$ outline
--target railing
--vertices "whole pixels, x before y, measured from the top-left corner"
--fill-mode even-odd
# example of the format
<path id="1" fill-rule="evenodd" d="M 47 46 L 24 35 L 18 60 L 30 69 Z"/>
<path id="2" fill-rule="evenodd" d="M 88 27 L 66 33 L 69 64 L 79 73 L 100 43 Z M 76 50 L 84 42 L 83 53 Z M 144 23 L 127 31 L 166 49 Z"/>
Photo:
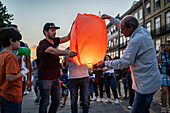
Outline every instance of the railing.
<path id="1" fill-rule="evenodd" d="M 154 39 L 154 36 L 159 36 L 167 33 L 170 32 L 170 23 L 168 24 L 167 24 L 164 26 L 162 26 L 158 28 L 151 31 L 151 34 Z"/>

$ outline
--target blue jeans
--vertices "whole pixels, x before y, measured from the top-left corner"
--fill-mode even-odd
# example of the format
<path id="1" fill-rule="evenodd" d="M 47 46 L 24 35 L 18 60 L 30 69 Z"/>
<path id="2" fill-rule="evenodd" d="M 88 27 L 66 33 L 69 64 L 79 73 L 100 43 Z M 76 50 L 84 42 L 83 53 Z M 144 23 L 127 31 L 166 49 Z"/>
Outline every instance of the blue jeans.
<path id="1" fill-rule="evenodd" d="M 89 82 L 89 78 L 87 77 L 83 78 L 73 79 L 69 79 L 70 85 L 70 91 L 71 97 L 70 95 L 71 99 L 71 109 L 72 113 L 78 113 L 77 105 L 78 95 L 78 90 L 80 87 L 80 95 L 82 103 L 83 109 L 83 113 L 88 113 L 88 94 Z"/>
<path id="2" fill-rule="evenodd" d="M 103 98 L 103 88 L 104 78 L 103 77 L 99 77 L 99 87 L 100 93 L 100 97 Z"/>
<path id="3" fill-rule="evenodd" d="M 0 97 L 0 101 L 1 113 L 21 113 L 21 108 L 22 102 L 18 102 L 18 103 L 11 102 L 7 100 L 1 96 Z"/>
<path id="4" fill-rule="evenodd" d="M 38 78 L 34 77 L 33 80 L 33 84 L 32 82 L 34 89 L 34 91 L 36 95 L 36 100 L 38 100 L 39 102 L 40 98 L 40 92 L 38 87 L 39 81 L 38 83 Z"/>
<path id="5" fill-rule="evenodd" d="M 149 109 L 151 104 L 151 102 L 155 93 L 156 92 L 149 94 L 141 94 L 137 92 L 136 91 L 134 100 L 131 113 L 149 113 Z"/>
<path id="6" fill-rule="evenodd" d="M 106 89 L 107 97 L 110 98 L 111 97 L 110 94 L 110 86 L 112 91 L 113 92 L 114 98 L 114 99 L 118 98 L 118 96 L 116 88 L 116 81 L 114 76 L 110 76 L 109 78 L 105 78 L 104 76 L 104 80 Z M 107 75 L 106 74 L 106 76 L 107 76 Z"/>
<path id="7" fill-rule="evenodd" d="M 55 80 L 39 80 L 40 94 L 41 97 L 40 102 L 39 113 L 47 113 L 47 108 L 49 104 L 49 98 L 51 94 L 51 104 L 49 109 L 49 113 L 56 113 L 60 103 L 60 89 L 61 85 L 60 84 L 59 79 Z"/>

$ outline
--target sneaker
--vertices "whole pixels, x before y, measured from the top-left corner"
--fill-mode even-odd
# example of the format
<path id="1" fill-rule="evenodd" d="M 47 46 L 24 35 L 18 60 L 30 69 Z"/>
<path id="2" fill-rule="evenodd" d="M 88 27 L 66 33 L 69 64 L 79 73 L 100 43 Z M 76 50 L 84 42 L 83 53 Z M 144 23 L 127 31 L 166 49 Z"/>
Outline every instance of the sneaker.
<path id="1" fill-rule="evenodd" d="M 166 108 L 161 108 L 161 113 L 166 113 Z"/>
<path id="2" fill-rule="evenodd" d="M 131 110 L 132 108 L 132 106 L 128 106 L 128 109 Z"/>
<path id="3" fill-rule="evenodd" d="M 37 98 L 34 102 L 35 103 L 39 103 L 40 102 Z"/>
<path id="4" fill-rule="evenodd" d="M 108 98 L 104 101 L 107 103 L 111 102 L 110 98 Z"/>
<path id="5" fill-rule="evenodd" d="M 89 101 L 88 103 L 88 107 L 91 108 L 90 103 Z"/>
<path id="6" fill-rule="evenodd" d="M 61 108 L 65 107 L 65 104 L 61 104 Z"/>
<path id="7" fill-rule="evenodd" d="M 117 99 L 115 99 L 115 104 L 119 104 L 119 100 Z"/>
<path id="8" fill-rule="evenodd" d="M 168 113 L 170 113 L 170 108 L 167 109 Z"/>
<path id="9" fill-rule="evenodd" d="M 30 93 L 28 91 L 23 91 L 25 92 L 22 94 L 26 95 Z"/>
<path id="10" fill-rule="evenodd" d="M 102 100 L 103 99 L 99 97 L 97 100 L 97 102 L 101 102 Z"/>
<path id="11" fill-rule="evenodd" d="M 94 97 L 93 96 L 92 101 L 96 101 L 97 99 L 98 98 Z"/>

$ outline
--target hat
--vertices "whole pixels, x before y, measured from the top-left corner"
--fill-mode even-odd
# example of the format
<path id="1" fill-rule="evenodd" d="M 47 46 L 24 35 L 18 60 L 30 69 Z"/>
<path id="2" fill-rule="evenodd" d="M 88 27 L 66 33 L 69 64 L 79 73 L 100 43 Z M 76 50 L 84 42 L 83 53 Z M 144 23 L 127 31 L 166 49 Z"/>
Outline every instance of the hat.
<path id="1" fill-rule="evenodd" d="M 50 28 L 54 28 L 59 29 L 61 28 L 54 25 L 56 24 L 52 23 L 46 23 L 44 26 L 43 31 L 46 30 L 47 32 Z"/>

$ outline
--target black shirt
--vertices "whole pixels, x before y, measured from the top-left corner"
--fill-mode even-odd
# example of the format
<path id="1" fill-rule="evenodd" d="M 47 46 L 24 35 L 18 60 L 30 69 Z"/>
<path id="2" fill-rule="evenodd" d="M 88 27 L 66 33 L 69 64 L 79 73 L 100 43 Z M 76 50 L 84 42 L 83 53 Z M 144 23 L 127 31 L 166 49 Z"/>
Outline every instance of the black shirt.
<path id="1" fill-rule="evenodd" d="M 56 56 L 51 54 L 45 53 L 45 50 L 49 47 L 54 47 L 54 48 L 58 46 L 60 41 L 60 38 L 56 38 L 54 44 L 54 45 L 47 40 L 45 39 L 41 40 L 37 48 L 37 52 L 38 66 L 38 76 L 39 80 L 54 80 L 58 78 L 59 78 L 60 74 L 59 76 L 59 56 Z"/>

